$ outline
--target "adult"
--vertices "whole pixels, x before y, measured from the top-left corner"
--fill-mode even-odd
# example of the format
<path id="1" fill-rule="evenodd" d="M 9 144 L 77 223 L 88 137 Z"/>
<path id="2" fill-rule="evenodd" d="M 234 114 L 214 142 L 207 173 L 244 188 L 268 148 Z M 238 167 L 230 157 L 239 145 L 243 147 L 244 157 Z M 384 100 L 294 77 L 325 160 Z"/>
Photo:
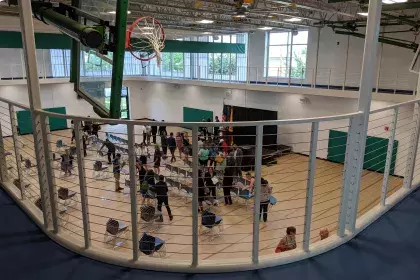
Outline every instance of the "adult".
<path id="1" fill-rule="evenodd" d="M 139 147 L 141 148 L 137 151 L 138 156 L 139 154 L 140 162 L 144 165 L 148 164 L 147 163 L 147 159 L 149 156 L 148 150 L 145 144 L 143 143 L 141 143 Z"/>
<path id="2" fill-rule="evenodd" d="M 219 134 L 219 129 L 221 129 L 217 126 L 215 126 L 213 130 L 214 138 L 214 139 L 218 139 L 217 138 Z M 220 122 L 218 116 L 215 116 L 215 122 Z"/>
<path id="3" fill-rule="evenodd" d="M 143 138 L 143 139 L 142 143 L 146 144 L 147 134 L 147 126 L 144 126 L 144 128 L 142 132 Z"/>
<path id="4" fill-rule="evenodd" d="M 198 198 L 199 212 L 201 211 L 202 213 L 203 209 L 203 202 L 205 199 L 205 182 L 202 176 L 203 174 L 201 169 L 199 169 L 198 172 Z"/>
<path id="5" fill-rule="evenodd" d="M 72 132 L 71 143 L 72 145 L 75 138 L 74 122 L 72 119 L 71 122 L 71 130 Z"/>
<path id="6" fill-rule="evenodd" d="M 150 145 L 150 142 L 152 134 L 152 127 L 148 125 L 146 127 L 145 125 L 146 137 L 146 144 L 149 145 Z"/>
<path id="7" fill-rule="evenodd" d="M 183 149 L 183 139 L 180 132 L 177 132 L 175 139 L 176 143 L 176 146 L 178 150 L 179 154 L 179 158 L 181 159 L 181 157 Z"/>
<path id="8" fill-rule="evenodd" d="M 175 152 L 177 145 L 176 139 L 174 137 L 172 131 L 167 139 L 167 144 L 169 148 L 171 155 L 171 159 L 170 161 L 171 163 L 176 161 Z"/>
<path id="9" fill-rule="evenodd" d="M 94 135 L 98 138 L 99 138 L 98 133 L 100 129 L 100 124 L 95 122 L 93 123 L 92 124 L 92 135 Z"/>
<path id="10" fill-rule="evenodd" d="M 233 172 L 234 172 L 232 167 L 226 167 L 224 172 L 223 183 L 223 189 L 224 195 L 225 205 L 232 205 L 231 190 L 233 183 Z"/>
<path id="11" fill-rule="evenodd" d="M 121 170 L 124 164 L 121 160 L 121 154 L 118 153 L 112 163 L 113 165 L 113 171 L 115 182 L 115 190 L 116 192 L 120 192 L 124 189 L 120 187 L 120 176 Z"/>
<path id="12" fill-rule="evenodd" d="M 106 139 L 103 144 L 101 148 L 98 150 L 100 151 L 106 146 L 108 150 L 107 154 L 108 160 L 108 164 L 111 164 L 111 154 L 112 156 L 112 160 L 114 160 L 116 155 L 115 156 L 115 151 L 116 149 L 114 144 L 108 139 Z"/>
<path id="13" fill-rule="evenodd" d="M 261 178 L 261 182 L 260 211 L 260 222 L 262 217 L 262 220 L 265 224 L 267 221 L 268 215 L 268 211 L 269 199 L 272 192 L 272 188 L 264 178 Z"/>
<path id="14" fill-rule="evenodd" d="M 222 152 L 226 155 L 228 155 L 229 149 L 229 148 L 225 140 L 224 139 L 220 139 L 219 143 L 220 151 Z"/>
<path id="15" fill-rule="evenodd" d="M 199 151 L 198 155 L 199 157 L 199 162 L 201 166 L 206 167 L 208 162 L 209 156 L 209 149 L 208 151 L 207 146 L 203 146 Z"/>
<path id="16" fill-rule="evenodd" d="M 156 174 L 160 174 L 160 169 L 161 159 L 162 155 L 158 145 L 156 143 L 155 147 L 154 158 L 154 170 Z"/>
<path id="17" fill-rule="evenodd" d="M 233 159 L 235 163 L 235 167 L 236 175 L 240 177 L 242 177 L 242 168 L 243 152 L 235 143 L 233 146 L 234 151 L 233 152 Z"/>
<path id="18" fill-rule="evenodd" d="M 144 167 L 143 163 L 140 161 L 137 166 L 138 170 L 139 180 L 140 185 L 141 185 L 145 182 L 147 170 Z"/>
<path id="19" fill-rule="evenodd" d="M 153 144 L 156 144 L 156 136 L 158 128 L 156 125 L 152 125 L 151 127 L 152 141 Z M 154 118 L 153 121 L 156 121 Z"/>
<path id="20" fill-rule="evenodd" d="M 182 135 L 181 133 L 183 141 L 183 145 L 184 161 L 187 162 L 188 162 L 189 153 L 190 153 L 191 146 L 187 137 L 185 137 L 183 133 Z"/>
<path id="21" fill-rule="evenodd" d="M 213 181 L 213 179 L 214 173 L 213 168 L 210 167 L 206 173 L 204 179 L 206 187 L 210 190 L 209 191 L 210 195 L 213 201 L 211 202 L 215 205 L 217 205 L 216 194 L 216 186 Z"/>
<path id="22" fill-rule="evenodd" d="M 167 143 L 167 139 L 166 128 L 164 132 L 163 130 L 161 134 L 160 133 L 161 140 L 161 144 L 162 148 L 163 158 L 166 159 L 167 153 L 168 144 Z"/>
<path id="23" fill-rule="evenodd" d="M 217 150 L 214 144 L 211 144 L 208 150 L 209 150 L 209 166 L 213 166 L 216 167 L 216 162 Z"/>
<path id="24" fill-rule="evenodd" d="M 161 175 L 159 177 L 159 181 L 155 184 L 154 189 L 155 192 L 157 196 L 157 210 L 162 213 L 162 205 L 164 204 L 166 208 L 170 221 L 174 220 L 173 219 L 173 216 L 169 205 L 168 192 L 168 187 L 166 182 L 164 182 L 164 177 L 165 176 Z M 163 221 L 163 216 L 162 219 Z"/>
<path id="25" fill-rule="evenodd" d="M 61 155 L 61 170 L 65 172 L 65 176 L 70 175 L 71 175 L 71 170 L 73 166 L 73 161 L 74 157 L 70 154 L 70 150 L 68 149 L 66 149 L 64 154 Z"/>
<path id="26" fill-rule="evenodd" d="M 210 141 L 212 137 L 214 129 L 211 127 L 207 127 L 207 133 L 209 142 Z M 212 122 L 212 119 L 211 118 L 207 118 L 207 122 Z"/>
<path id="27" fill-rule="evenodd" d="M 168 133 L 166 129 L 166 126 L 161 125 L 158 130 L 159 135 L 163 135 L 161 134 L 165 133 L 165 135 L 168 135 Z M 164 120 L 161 121 L 164 122 Z"/>
<path id="28" fill-rule="evenodd" d="M 283 237 L 280 241 L 275 250 L 275 253 L 278 253 L 287 251 L 295 249 L 297 247 L 296 244 L 296 237 L 295 239 L 296 232 L 296 228 L 292 226 L 293 227 L 287 227 L 286 232 L 286 236 Z"/>

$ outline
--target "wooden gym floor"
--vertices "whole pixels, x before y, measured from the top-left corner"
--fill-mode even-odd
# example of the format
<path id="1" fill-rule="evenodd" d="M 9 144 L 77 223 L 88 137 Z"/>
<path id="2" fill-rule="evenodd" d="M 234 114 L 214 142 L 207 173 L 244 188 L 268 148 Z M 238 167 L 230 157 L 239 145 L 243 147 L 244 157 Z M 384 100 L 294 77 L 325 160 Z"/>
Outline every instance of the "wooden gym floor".
<path id="1" fill-rule="evenodd" d="M 302 246 L 305 209 L 308 160 L 307 156 L 293 153 L 277 158 L 277 164 L 262 167 L 263 177 L 268 180 L 273 188 L 273 194 L 278 200 L 277 204 L 271 208 L 268 214 L 268 224 L 260 226 L 260 255 L 273 254 L 276 246 L 285 233 L 287 226 L 295 226 L 297 230 L 296 240 L 298 248 Z M 106 164 L 106 157 L 99 158 L 95 147 L 90 146 L 85 162 L 85 166 L 88 200 L 88 207 L 92 244 L 132 258 L 131 226 L 124 237 L 118 240 L 118 247 L 114 248 L 113 244 L 104 243 L 105 225 L 109 218 L 120 220 L 130 225 L 130 196 L 127 189 L 120 193 L 115 193 L 114 180 L 111 165 L 103 178 L 95 177 L 93 173 L 94 160 L 101 160 Z M 253 200 L 248 207 L 241 199 L 234 198 L 234 204 L 226 207 L 221 196 L 219 206 L 212 206 L 211 211 L 223 218 L 224 230 L 220 235 L 214 238 L 208 233 L 199 236 L 199 260 L 210 260 L 234 258 L 250 258 L 252 250 L 252 210 Z M 319 240 L 319 230 L 326 228 L 330 231 L 330 236 L 335 234 L 337 228 L 341 193 L 343 165 L 318 159 L 316 163 L 315 185 L 313 201 L 311 232 L 311 245 Z M 142 228 L 143 224 L 139 216 L 139 237 L 144 232 L 155 229 L 151 234 L 166 241 L 166 258 L 180 260 L 191 260 L 192 246 L 192 224 L 191 199 L 181 192 L 170 190 L 169 201 L 174 218 L 173 222 L 169 221 L 165 207 L 163 207 L 164 222 L 157 229 L 157 226 Z M 378 204 L 380 199 L 383 174 L 364 170 L 362 179 L 359 203 L 358 216 L 362 215 Z M 66 206 L 67 211 L 60 216 L 62 230 L 83 241 L 82 215 L 79 194 L 77 200 Z M 57 188 L 66 187 L 80 194 L 79 179 L 77 172 L 77 160 L 74 159 L 74 173 L 70 176 L 64 176 L 60 169 L 59 161 L 54 162 L 55 183 Z M 39 187 L 36 167 L 27 170 L 22 163 L 24 179 L 32 184 L 25 191 L 25 195 L 34 202 L 39 196 Z M 22 144 L 21 153 L 24 158 L 28 158 L 35 164 L 35 155 L 32 135 L 18 136 Z M 7 158 L 10 178 L 17 178 L 12 138 L 8 137 L 4 139 L 5 151 L 13 154 Z M 100 139 L 105 139 L 105 131 L 126 139 L 126 127 L 122 125 L 112 126 L 103 125 L 100 134 Z M 51 132 L 51 149 L 56 152 L 55 142 L 59 139 L 70 146 L 71 130 Z M 387 197 L 402 187 L 402 179 L 390 176 L 388 186 Z M 137 144 L 142 141 L 142 127 L 138 126 L 135 131 Z M 174 165 L 188 169 L 179 158 Z M 177 132 L 185 129 L 168 128 L 168 132 Z M 169 176 L 168 172 L 162 165 L 161 174 Z M 121 187 L 128 177 L 121 174 Z M 138 194 L 137 199 L 140 207 L 142 199 Z M 152 146 L 149 148 L 153 158 Z M 218 196 L 224 195 L 219 190 Z M 60 210 L 65 206 L 60 205 Z M 128 165 L 124 169 L 128 170 Z"/>

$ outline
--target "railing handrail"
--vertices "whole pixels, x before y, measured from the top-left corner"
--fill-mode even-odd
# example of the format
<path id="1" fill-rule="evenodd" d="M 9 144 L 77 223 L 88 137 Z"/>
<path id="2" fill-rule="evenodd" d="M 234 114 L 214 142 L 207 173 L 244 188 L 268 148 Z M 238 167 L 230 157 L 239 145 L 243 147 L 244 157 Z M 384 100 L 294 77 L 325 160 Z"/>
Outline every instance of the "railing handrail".
<path id="1" fill-rule="evenodd" d="M 370 114 L 372 114 L 380 112 L 385 111 L 396 108 L 398 107 L 407 105 L 420 102 L 420 99 L 416 99 L 412 100 L 395 104 L 391 105 L 381 108 L 373 110 L 370 111 Z"/>
<path id="2" fill-rule="evenodd" d="M 26 110 L 30 110 L 30 107 L 24 104 L 17 102 L 1 97 L 0 96 L 0 101 L 3 102 L 11 104 L 18 107 Z"/>
<path id="3" fill-rule="evenodd" d="M 150 121 L 127 120 L 121 119 L 98 118 L 96 117 L 86 117 L 73 115 L 63 114 L 56 113 L 38 109 L 34 111 L 43 115 L 48 116 L 59 118 L 71 119 L 80 121 L 89 120 L 97 122 L 101 122 L 111 124 L 123 124 L 142 125 L 140 126 L 149 125 L 154 125 L 161 126 L 159 125 L 170 126 L 199 126 L 213 127 L 224 126 L 240 127 L 247 126 L 270 125 L 276 125 L 297 124 L 317 122 L 331 121 L 335 120 L 346 119 L 363 114 L 363 112 L 361 111 L 345 114 L 331 116 L 296 119 L 278 120 L 257 121 L 239 122 L 172 122 Z"/>

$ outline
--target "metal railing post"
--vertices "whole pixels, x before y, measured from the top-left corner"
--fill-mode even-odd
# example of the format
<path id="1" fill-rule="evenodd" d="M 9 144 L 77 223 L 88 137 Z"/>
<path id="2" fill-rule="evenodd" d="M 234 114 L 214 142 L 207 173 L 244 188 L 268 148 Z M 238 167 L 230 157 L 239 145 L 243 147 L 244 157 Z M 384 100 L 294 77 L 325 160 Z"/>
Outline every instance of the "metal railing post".
<path id="1" fill-rule="evenodd" d="M 398 85 L 398 71 L 396 71 L 395 83 L 394 90 L 394 94 L 396 94 L 396 92 Z"/>
<path id="2" fill-rule="evenodd" d="M 303 247 L 303 251 L 309 251 L 312 214 L 312 208 L 314 189 L 314 180 L 316 169 L 316 158 L 318 137 L 319 122 L 313 122 L 312 127 L 310 145 L 310 150 L 308 168 L 308 174 L 306 195 L 305 214 L 304 228 Z"/>
<path id="3" fill-rule="evenodd" d="M 51 210 L 51 214 L 53 229 L 54 233 L 58 233 L 59 229 L 57 212 L 58 206 L 58 198 L 56 188 L 54 172 L 52 164 L 53 160 L 51 146 L 49 119 L 49 116 L 40 115 L 40 126 L 42 135 L 43 145 L 45 164 L 45 168 L 48 185 L 49 201 Z M 36 113 L 37 116 L 40 113 Z"/>
<path id="4" fill-rule="evenodd" d="M 192 183 L 193 192 L 192 199 L 192 267 L 196 267 L 198 264 L 198 226 L 199 228 L 198 219 L 198 161 L 198 130 L 197 126 L 193 126 L 192 129 L 192 176 L 193 174 Z"/>
<path id="5" fill-rule="evenodd" d="M 2 182 L 8 181 L 7 180 L 7 169 L 5 153 L 4 148 L 4 144 L 2 130 L 2 124 L 0 121 L 0 178 Z"/>
<path id="6" fill-rule="evenodd" d="M 13 140 L 15 156 L 17 172 L 18 178 L 20 183 L 21 199 L 25 199 L 25 192 L 22 173 L 21 162 L 20 148 L 19 143 L 20 143 L 18 138 L 17 123 L 16 116 L 14 106 L 11 104 L 9 104 L 9 114 Z"/>
<path id="7" fill-rule="evenodd" d="M 129 162 L 130 184 L 130 191 L 131 213 L 132 232 L 133 252 L 133 259 L 134 261 L 138 260 L 139 254 L 138 229 L 137 212 L 137 200 L 136 167 L 136 162 L 134 130 L 134 124 L 128 124 L 127 127 L 128 145 L 127 149 L 128 149 Z"/>
<path id="8" fill-rule="evenodd" d="M 259 236 L 260 214 L 261 187 L 261 174 L 262 156 L 263 134 L 263 125 L 258 125 L 256 130 L 255 163 L 255 176 L 254 199 L 253 233 L 252 256 L 252 262 L 257 265 L 259 261 Z"/>
<path id="9" fill-rule="evenodd" d="M 331 80 L 331 76 L 332 70 L 330 67 L 329 71 L 328 84 L 328 89 L 330 89 Z"/>
<path id="10" fill-rule="evenodd" d="M 394 113 L 393 118 L 391 124 L 389 139 L 387 153 L 384 175 L 382 186 L 381 199 L 381 206 L 385 206 L 387 191 L 388 181 L 390 173 L 390 171 L 392 163 L 392 157 L 394 149 L 394 144 L 396 128 L 398 117 L 398 107 L 394 108 Z"/>
<path id="11" fill-rule="evenodd" d="M 81 204 L 83 227 L 84 235 L 85 249 L 88 249 L 90 247 L 91 243 L 90 224 L 88 212 L 88 198 L 87 193 L 85 173 L 84 158 L 84 153 L 82 150 L 83 148 L 80 143 L 83 143 L 82 135 L 81 131 L 82 127 L 80 121 L 74 121 L 74 127 L 76 146 L 77 159 L 78 167 L 79 178 L 80 192 Z"/>
<path id="12" fill-rule="evenodd" d="M 352 116 L 349 120 L 349 128 L 347 136 L 346 147 L 343 175 L 342 189 L 340 201 L 340 208 L 338 225 L 337 234 L 340 237 L 344 237 L 345 232 L 347 215 L 348 193 L 349 187 L 350 173 L 351 169 L 354 169 L 353 158 L 353 152 L 352 154 L 353 147 L 350 146 L 352 142 L 350 133 L 353 129 L 353 125 L 354 119 Z"/>
<path id="13" fill-rule="evenodd" d="M 279 84 L 279 77 L 280 73 L 280 69 L 278 66 L 277 71 L 277 87 Z"/>
<path id="14" fill-rule="evenodd" d="M 260 83 L 259 82 L 259 75 L 258 66 L 256 69 L 256 84 Z"/>
<path id="15" fill-rule="evenodd" d="M 420 134 L 420 107 L 419 102 L 415 102 L 414 114 L 415 124 L 414 129 L 415 127 L 414 133 L 411 135 L 410 140 L 410 146 L 408 152 L 406 165 L 405 170 L 405 174 L 404 179 L 403 186 L 408 189 L 411 188 L 411 185 L 413 177 L 414 171 L 417 152 L 418 143 Z"/>

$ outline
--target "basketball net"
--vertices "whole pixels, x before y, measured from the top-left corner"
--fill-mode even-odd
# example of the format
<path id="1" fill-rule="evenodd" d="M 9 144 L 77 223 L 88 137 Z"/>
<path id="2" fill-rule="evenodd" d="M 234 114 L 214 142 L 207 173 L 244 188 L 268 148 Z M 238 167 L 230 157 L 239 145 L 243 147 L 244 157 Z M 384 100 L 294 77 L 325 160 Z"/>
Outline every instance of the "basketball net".
<path id="1" fill-rule="evenodd" d="M 138 59 L 142 61 L 149 61 L 156 57 L 157 66 L 161 66 L 162 59 L 161 50 L 164 48 L 165 36 L 164 30 L 160 22 L 156 19 L 152 17 L 141 17 L 134 22 L 130 27 L 127 32 L 128 42 L 128 47 L 132 55 Z"/>

